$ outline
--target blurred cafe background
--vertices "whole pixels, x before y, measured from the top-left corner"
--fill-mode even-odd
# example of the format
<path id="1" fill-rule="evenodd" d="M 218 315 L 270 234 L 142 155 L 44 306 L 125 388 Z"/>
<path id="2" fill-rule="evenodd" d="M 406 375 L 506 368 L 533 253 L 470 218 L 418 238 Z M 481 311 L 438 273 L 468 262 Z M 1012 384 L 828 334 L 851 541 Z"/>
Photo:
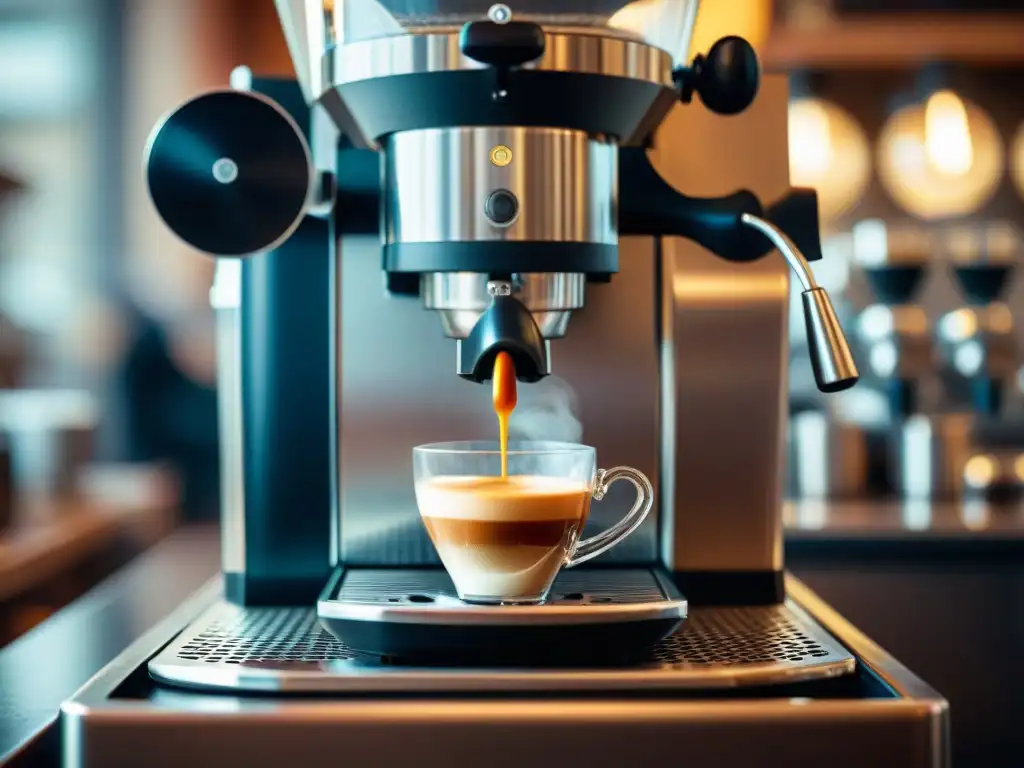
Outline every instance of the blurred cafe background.
<path id="1" fill-rule="evenodd" d="M 232 68 L 242 63 L 261 75 L 291 75 L 291 65 L 271 0 L 0 0 L 0 646 L 30 629 L 181 525 L 217 521 L 219 497 L 213 314 L 208 303 L 213 264 L 176 240 L 157 219 L 144 189 L 141 160 L 147 136 L 161 114 L 202 90 L 226 85 Z M 1024 2 L 977 0 L 705 0 L 691 50 L 700 51 L 725 33 L 743 35 L 757 47 L 766 70 L 790 74 L 790 157 L 792 182 L 819 189 L 826 255 L 814 271 L 836 300 L 864 376 L 862 385 L 827 405 L 815 395 L 799 313 L 793 314 L 788 494 L 795 541 L 800 530 L 871 516 L 883 528 L 928 528 L 945 504 L 967 528 L 988 529 L 1020 522 L 1024 472 L 1024 355 L 1024 287 L 1017 268 L 1024 252 Z M 995 586 L 1001 607 L 1024 606 L 1019 578 L 1010 594 Z M 943 693 L 949 694 L 926 661 L 911 665 Z M 875 618 L 841 606 L 864 629 L 881 626 Z M 885 578 L 864 573 L 864 589 L 886 590 Z M 826 581 L 810 584 L 831 599 Z M 910 663 L 913 652 L 890 648 Z"/>

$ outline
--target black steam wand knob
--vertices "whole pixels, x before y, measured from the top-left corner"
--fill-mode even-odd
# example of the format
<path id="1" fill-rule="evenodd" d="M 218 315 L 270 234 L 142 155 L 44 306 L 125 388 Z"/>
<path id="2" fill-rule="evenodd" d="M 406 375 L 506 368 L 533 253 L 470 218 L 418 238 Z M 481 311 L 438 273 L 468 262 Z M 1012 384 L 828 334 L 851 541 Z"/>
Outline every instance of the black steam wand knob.
<path id="1" fill-rule="evenodd" d="M 717 114 L 734 115 L 746 110 L 756 97 L 760 83 L 760 67 L 755 50 L 745 39 L 737 36 L 727 36 L 714 43 L 706 55 L 697 55 L 690 67 L 681 67 L 673 72 L 673 79 L 677 86 L 682 103 L 691 103 L 694 93 L 698 93 L 706 107 Z"/>

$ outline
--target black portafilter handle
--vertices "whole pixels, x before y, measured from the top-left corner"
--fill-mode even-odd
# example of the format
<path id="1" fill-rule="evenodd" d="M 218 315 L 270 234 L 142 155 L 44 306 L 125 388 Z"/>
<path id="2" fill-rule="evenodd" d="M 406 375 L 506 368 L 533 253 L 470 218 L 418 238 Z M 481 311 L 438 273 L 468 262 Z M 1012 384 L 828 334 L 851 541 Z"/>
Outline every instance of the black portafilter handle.
<path id="1" fill-rule="evenodd" d="M 467 23 L 460 29 L 459 43 L 462 54 L 468 58 L 499 70 L 506 70 L 526 64 L 539 58 L 544 54 L 546 42 L 542 27 L 536 23 L 521 21 L 509 21 L 502 23 L 481 20 Z"/>
<path id="2" fill-rule="evenodd" d="M 510 295 L 495 294 L 488 309 L 483 313 L 466 339 L 460 341 L 459 368 L 459 377 L 478 383 L 486 382 L 493 377 L 493 369 L 497 355 L 503 351 L 508 353 L 514 362 L 517 380 L 533 384 L 548 374 L 547 345 L 531 313 L 519 300 Z"/>
<path id="3" fill-rule="evenodd" d="M 672 74 L 679 93 L 680 102 L 691 103 L 694 92 L 699 94 L 702 102 L 711 111 L 721 115 L 733 115 L 743 112 L 752 104 L 759 90 L 761 73 L 758 58 L 752 46 L 743 38 L 736 36 L 727 36 L 714 43 L 706 55 L 697 55 L 690 67 L 677 68 Z"/>

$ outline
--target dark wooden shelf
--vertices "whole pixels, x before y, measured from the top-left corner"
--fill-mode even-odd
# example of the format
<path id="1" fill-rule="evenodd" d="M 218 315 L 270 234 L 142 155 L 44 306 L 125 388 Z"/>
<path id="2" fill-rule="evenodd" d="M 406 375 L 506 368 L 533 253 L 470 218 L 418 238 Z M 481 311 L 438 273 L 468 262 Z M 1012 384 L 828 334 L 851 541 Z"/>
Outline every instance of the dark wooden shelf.
<path id="1" fill-rule="evenodd" d="M 781 27 L 772 32 L 762 52 L 762 60 L 766 69 L 778 71 L 806 68 L 886 68 L 915 66 L 931 61 L 958 62 L 991 65 L 1024 63 L 1024 13 L 1010 14 L 890 14 L 843 19 L 817 27 L 799 28 Z"/>

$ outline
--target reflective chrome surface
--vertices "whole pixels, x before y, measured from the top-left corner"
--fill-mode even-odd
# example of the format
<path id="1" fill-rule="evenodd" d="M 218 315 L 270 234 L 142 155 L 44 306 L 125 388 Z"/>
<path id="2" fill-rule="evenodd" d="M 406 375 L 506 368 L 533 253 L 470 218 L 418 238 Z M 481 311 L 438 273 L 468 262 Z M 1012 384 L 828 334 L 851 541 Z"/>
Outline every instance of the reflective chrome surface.
<path id="1" fill-rule="evenodd" d="M 867 219 L 857 223 L 852 227 L 853 262 L 864 268 L 897 267 L 923 267 L 929 263 L 936 248 L 935 235 L 927 229 L 912 225 L 892 224 L 880 219 Z"/>
<path id="2" fill-rule="evenodd" d="M 358 657 L 319 627 L 312 609 L 247 609 L 223 603 L 214 604 L 150 663 L 150 671 L 161 681 L 228 691 L 345 692 L 460 692 L 677 690 L 714 689 L 785 683 L 834 677 L 852 673 L 855 662 L 849 651 L 825 633 L 807 613 L 791 601 L 781 605 L 744 608 L 697 608 L 678 631 L 651 651 L 649 658 L 628 667 L 564 669 L 556 668 L 437 668 L 394 665 Z M 291 651 L 277 650 L 287 645 Z"/>
<path id="3" fill-rule="evenodd" d="M 242 397 L 241 339 L 240 322 L 241 286 L 241 263 L 236 260 L 221 259 L 216 262 L 214 282 L 210 292 L 210 303 L 216 314 L 217 397 L 220 459 L 220 499 L 222 571 L 238 573 L 245 570 L 245 509 Z"/>
<path id="4" fill-rule="evenodd" d="M 843 391 L 853 386 L 859 380 L 859 373 L 844 333 L 827 292 L 819 286 L 801 294 L 808 337 L 810 358 L 819 390 L 828 393 Z"/>
<path id="5" fill-rule="evenodd" d="M 314 3 L 307 0 L 274 0 L 278 15 L 296 75 L 307 103 L 313 103 L 323 91 L 323 69 L 321 65 L 321 58 L 328 41 L 329 27 L 324 5 L 318 0 Z"/>
<path id="6" fill-rule="evenodd" d="M 946 314 L 936 325 L 940 351 L 948 364 L 961 375 L 968 378 L 982 376 L 999 379 L 1013 376 L 1017 363 L 1017 345 L 1012 314 L 1010 309 L 1005 303 L 997 302 L 984 307 L 965 307 Z"/>
<path id="7" fill-rule="evenodd" d="M 844 423 L 824 413 L 805 412 L 792 416 L 789 427 L 791 473 L 794 480 L 794 491 L 797 496 L 805 498 L 848 498 L 861 496 L 868 491 L 868 435 L 864 429 L 854 424 Z"/>
<path id="8" fill-rule="evenodd" d="M 306 766 L 336 765 L 339 753 L 354 764 L 439 766 L 471 763 L 498 738 L 504 746 L 488 759 L 495 768 L 559 761 L 566 764 L 620 762 L 652 768 L 678 758 L 681 738 L 686 742 L 689 765 L 743 768 L 764 760 L 765 738 L 771 738 L 772 760 L 780 764 L 815 765 L 825 760 L 833 768 L 949 768 L 948 707 L 939 695 L 794 580 L 786 579 L 795 615 L 832 643 L 842 646 L 891 690 L 891 697 L 704 699 L 601 696 L 599 689 L 584 697 L 521 701 L 510 698 L 468 698 L 458 696 L 277 698 L 267 695 L 234 696 L 158 688 L 134 699 L 120 696 L 126 681 L 181 633 L 215 598 L 214 585 L 200 593 L 107 666 L 61 707 L 60 721 L 65 766 L 111 765 L 126 754 L 141 754 L 158 742 L 164 748 L 147 758 L 152 765 L 200 764 L 222 754 L 253 765 L 285 762 L 300 753 Z M 278 615 L 292 633 L 313 616 Z M 696 671 L 677 666 L 650 677 L 679 679 Z M 744 608 L 715 614 L 743 627 Z M 414 675 L 400 668 L 390 672 L 406 677 L 399 685 L 407 691 Z M 241 674 L 227 668 L 222 679 L 230 682 Z M 492 687 L 497 675 L 475 672 Z M 450 747 L 440 752 L 427 748 L 441 740 Z M 647 739 L 645 750 L 637 750 L 638 733 Z M 291 666 L 293 679 L 301 677 L 301 665 Z M 255 664 L 249 680 L 261 675 Z M 695 610 L 686 626 L 699 620 Z M 279 677 L 270 669 L 263 679 Z"/>
<path id="9" fill-rule="evenodd" d="M 382 77 L 463 69 L 479 69 L 485 65 L 463 56 L 459 44 L 459 29 L 427 34 L 418 33 L 378 38 L 336 46 L 324 54 L 323 69 L 327 80 L 325 87 Z M 602 34 L 596 29 L 580 33 L 547 29 L 545 37 L 545 52 L 539 60 L 524 65 L 531 69 L 572 72 L 642 80 L 671 87 L 672 60 L 666 52 L 642 43 Z"/>
<path id="10" fill-rule="evenodd" d="M 781 510 L 788 372 L 789 279 L 785 261 L 774 254 L 746 265 L 728 262 L 683 239 L 663 240 L 660 273 L 661 292 L 658 342 L 661 356 L 660 431 L 662 461 L 660 498 L 662 560 L 669 568 L 702 571 L 763 571 L 783 568 Z M 787 90 L 784 78 L 767 77 L 753 106 L 739 118 L 722 120 L 693 105 L 675 110 L 661 130 L 672 139 L 651 154 L 655 166 L 666 179 L 691 195 L 719 195 L 737 189 L 750 189 L 768 203 L 788 190 Z M 685 145 L 702 147 L 700 152 L 678 152 L 675 148 Z"/>
<path id="11" fill-rule="evenodd" d="M 867 350 L 867 364 L 875 375 L 883 379 L 916 380 L 934 371 L 934 352 L 929 320 L 923 307 L 914 304 L 892 306 L 877 304 L 866 308 L 858 317 L 858 334 Z"/>
<path id="12" fill-rule="evenodd" d="M 971 452 L 972 417 L 968 414 L 916 414 L 895 425 L 893 438 L 890 442 L 890 486 L 898 491 L 904 499 L 950 499 L 959 497 L 962 490 L 964 469 Z"/>
<path id="13" fill-rule="evenodd" d="M 683 620 L 687 614 L 687 603 L 665 574 L 648 568 L 607 570 L 582 568 L 564 570 L 558 574 L 548 599 L 539 604 L 493 605 L 467 603 L 459 599 L 451 579 L 443 569 L 385 569 L 361 568 L 336 573 L 317 605 L 317 613 L 325 627 L 330 630 L 330 620 L 340 619 L 424 625 L 503 626 L 511 631 L 523 626 L 591 625 L 597 633 L 603 624 L 659 620 Z"/>
<path id="14" fill-rule="evenodd" d="M 385 147 L 384 235 L 387 243 L 471 241 L 548 241 L 614 244 L 618 241 L 616 212 L 618 151 L 614 144 L 589 138 L 582 132 L 550 128 L 466 127 L 401 132 L 388 137 Z M 517 196 L 519 213 L 509 225 L 495 225 L 484 212 L 487 199 L 495 190 L 506 190 Z M 492 163 L 491 152 L 500 146 L 511 150 L 511 161 L 504 165 Z"/>
<path id="15" fill-rule="evenodd" d="M 559 338 L 565 335 L 572 311 L 584 307 L 585 279 L 584 274 L 548 273 L 517 273 L 511 278 L 512 294 L 529 309 L 543 336 L 548 339 Z M 438 311 L 445 335 L 451 338 L 466 338 L 490 303 L 488 292 L 489 275 L 482 273 L 434 273 L 422 275 L 421 294 L 425 308 Z"/>
<path id="16" fill-rule="evenodd" d="M 451 369 L 457 343 L 444 337 L 435 317 L 418 299 L 386 296 L 380 272 L 380 246 L 377 238 L 343 238 L 339 245 L 341 325 L 337 358 L 339 383 L 337 394 L 339 446 L 338 455 L 340 557 L 346 563 L 368 565 L 412 565 L 439 562 L 416 510 L 412 479 L 412 447 L 426 442 L 493 438 L 498 434 L 489 388 L 459 379 Z M 654 258 L 651 239 L 626 239 L 621 246 L 620 272 L 610 285 L 590 285 L 584 309 L 575 311 L 567 337 L 551 342 L 552 377 L 519 388 L 519 403 L 511 421 L 512 437 L 565 440 L 593 445 L 604 465 L 631 465 L 653 479 L 657 478 L 657 373 L 652 302 Z M 619 562 L 652 562 L 656 557 L 657 514 L 653 512 L 640 529 L 601 559 Z M 629 511 L 635 494 L 623 483 L 613 486 L 605 500 L 593 505 L 586 536 L 605 528 Z"/>

